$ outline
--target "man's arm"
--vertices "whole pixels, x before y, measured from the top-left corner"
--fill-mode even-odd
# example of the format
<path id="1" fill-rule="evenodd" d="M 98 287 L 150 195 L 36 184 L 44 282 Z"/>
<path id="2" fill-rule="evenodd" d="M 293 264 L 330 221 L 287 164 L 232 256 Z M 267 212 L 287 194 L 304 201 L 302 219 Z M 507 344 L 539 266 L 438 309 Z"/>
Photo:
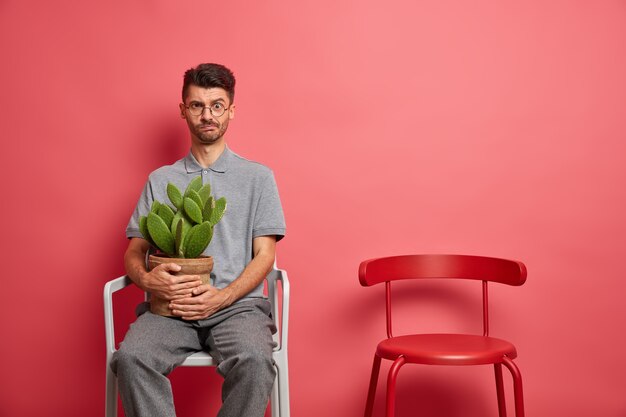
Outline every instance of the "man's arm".
<path id="1" fill-rule="evenodd" d="M 145 261 L 145 257 L 150 245 L 145 239 L 139 238 L 131 238 L 124 258 L 126 270 L 128 275 L 135 284 L 141 289 L 151 293 L 158 297 L 168 300 L 192 296 L 192 290 L 202 284 L 200 277 L 193 275 L 185 275 L 177 276 L 171 274 L 180 271 L 181 267 L 174 263 L 169 263 L 160 265 L 150 271 L 146 271 Z"/>
<path id="2" fill-rule="evenodd" d="M 273 266 L 275 257 L 276 236 L 262 236 L 253 239 L 253 258 L 243 271 L 241 275 L 225 288 L 220 289 L 207 285 L 202 285 L 192 290 L 193 296 L 174 300 L 170 304 L 173 314 L 187 320 L 199 320 L 207 317 L 239 300 L 261 284 Z"/>

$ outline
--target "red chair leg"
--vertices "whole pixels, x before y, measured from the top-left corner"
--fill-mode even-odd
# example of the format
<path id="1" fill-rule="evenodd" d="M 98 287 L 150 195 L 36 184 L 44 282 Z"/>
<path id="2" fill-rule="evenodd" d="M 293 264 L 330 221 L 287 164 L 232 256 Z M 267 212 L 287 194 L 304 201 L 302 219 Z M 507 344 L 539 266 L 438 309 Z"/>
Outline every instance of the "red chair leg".
<path id="1" fill-rule="evenodd" d="M 505 356 L 503 359 L 503 364 L 508 368 L 512 375 L 514 384 L 515 406 L 516 417 L 524 417 L 525 413 L 524 409 L 523 396 L 522 379 L 521 374 L 518 368 L 512 360 Z"/>
<path id="2" fill-rule="evenodd" d="M 387 386 L 386 413 L 386 417 L 394 417 L 395 409 L 395 388 L 396 380 L 399 369 L 403 366 L 406 361 L 404 357 L 400 355 L 393 363 L 390 369 L 388 377 Z"/>
<path id="3" fill-rule="evenodd" d="M 504 391 L 502 371 L 502 365 L 498 363 L 494 364 L 497 393 L 499 417 L 507 417 L 506 409 L 506 405 Z"/>
<path id="4" fill-rule="evenodd" d="M 376 389 L 377 385 L 380 367 L 381 362 L 381 358 L 375 354 L 373 363 L 371 376 L 366 406 L 365 413 L 365 417 L 371 417 L 372 415 Z"/>

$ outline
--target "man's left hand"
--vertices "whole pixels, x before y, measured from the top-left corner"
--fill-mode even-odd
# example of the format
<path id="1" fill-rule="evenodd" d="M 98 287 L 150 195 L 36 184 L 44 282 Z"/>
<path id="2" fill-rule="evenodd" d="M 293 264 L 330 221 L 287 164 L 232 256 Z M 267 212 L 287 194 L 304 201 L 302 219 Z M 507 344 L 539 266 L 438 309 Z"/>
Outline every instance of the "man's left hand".
<path id="1" fill-rule="evenodd" d="M 173 314 L 185 320 L 200 320 L 208 317 L 229 305 L 227 291 L 219 289 L 210 285 L 204 284 L 193 289 L 193 296 L 172 301 L 169 306 Z"/>

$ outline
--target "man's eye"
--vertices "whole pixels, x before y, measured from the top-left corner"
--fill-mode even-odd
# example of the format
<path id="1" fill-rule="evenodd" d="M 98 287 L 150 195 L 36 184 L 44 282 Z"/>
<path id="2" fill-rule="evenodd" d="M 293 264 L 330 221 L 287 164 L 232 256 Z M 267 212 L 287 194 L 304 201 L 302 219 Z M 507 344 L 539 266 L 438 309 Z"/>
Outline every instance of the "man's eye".
<path id="1" fill-rule="evenodd" d="M 198 103 L 192 103 L 191 102 L 190 107 L 195 110 L 199 110 L 205 107 L 203 106 L 205 105 Z"/>
<path id="2" fill-rule="evenodd" d="M 222 110 L 223 108 L 223 107 L 222 103 L 214 103 L 212 106 L 213 109 L 216 110 Z"/>

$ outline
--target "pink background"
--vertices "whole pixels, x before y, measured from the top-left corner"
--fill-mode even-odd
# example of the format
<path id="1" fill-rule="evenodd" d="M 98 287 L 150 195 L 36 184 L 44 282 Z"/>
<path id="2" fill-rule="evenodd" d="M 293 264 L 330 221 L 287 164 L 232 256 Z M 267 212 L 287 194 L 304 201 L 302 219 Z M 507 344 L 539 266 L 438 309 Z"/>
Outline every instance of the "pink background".
<path id="1" fill-rule="evenodd" d="M 385 335 L 382 288 L 360 288 L 356 272 L 361 259 L 405 253 L 459 253 L 493 255 L 525 261 L 529 271 L 528 283 L 521 288 L 493 287 L 491 332 L 518 345 L 528 416 L 625 416 L 624 257 L 626 226 L 626 143 L 626 3 L 622 1 L 548 1 L 504 2 L 491 0 L 234 2 L 223 1 L 29 2 L 5 0 L 0 3 L 2 170 L 3 269 L 0 416 L 103 416 L 104 400 L 104 338 L 101 294 L 104 282 L 123 273 L 124 229 L 148 172 L 185 155 L 189 137 L 177 111 L 183 70 L 203 61 L 227 63 L 238 76 L 237 115 L 228 134 L 231 149 L 274 168 L 286 213 L 289 236 L 279 244 L 279 264 L 289 272 L 293 288 L 290 345 L 292 415 L 297 417 L 362 415 L 374 346 Z M 398 415 L 483 417 L 498 414 L 491 368 L 428 368 L 413 366 L 399 374 Z M 479 286 L 428 288 L 428 295 L 441 295 L 455 306 L 439 310 L 409 283 L 403 288 L 422 302 L 412 306 L 407 296 L 398 301 L 398 332 L 442 327 L 479 332 Z M 172 375 L 179 416 L 213 415 L 219 403 L 219 376 L 205 369 L 180 369 Z M 132 305 L 140 294 L 132 291 L 123 298 Z M 381 416 L 383 397 L 379 395 L 376 411 Z"/>

